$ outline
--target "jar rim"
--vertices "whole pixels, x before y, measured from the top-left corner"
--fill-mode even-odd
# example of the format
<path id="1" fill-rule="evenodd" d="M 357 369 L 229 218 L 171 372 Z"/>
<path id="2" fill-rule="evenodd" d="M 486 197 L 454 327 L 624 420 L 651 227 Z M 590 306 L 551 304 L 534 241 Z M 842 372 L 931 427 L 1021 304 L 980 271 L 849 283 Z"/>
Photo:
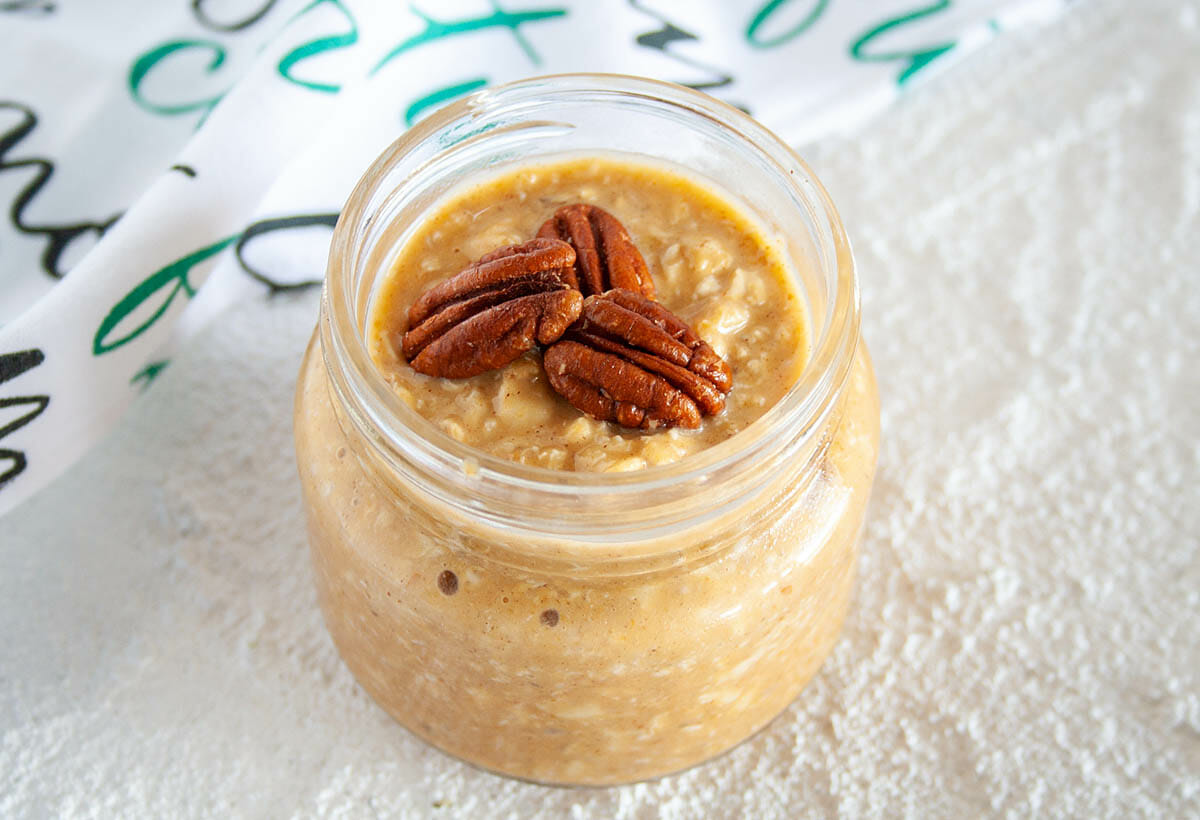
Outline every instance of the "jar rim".
<path id="1" fill-rule="evenodd" d="M 351 193 L 334 230 L 322 303 L 321 342 L 332 384 L 354 424 L 393 466 L 404 464 L 458 474 L 477 487 L 482 481 L 564 500 L 604 494 L 634 502 L 680 482 L 704 483 L 712 474 L 754 464 L 761 457 L 784 426 L 802 440 L 817 434 L 845 386 L 859 335 L 859 288 L 850 244 L 832 200 L 809 166 L 781 139 L 741 110 L 693 89 L 666 82 L 628 75 L 575 73 L 540 76 L 486 88 L 438 109 L 402 134 L 369 167 Z M 355 266 L 345 263 L 362 253 L 355 240 L 372 216 L 369 206 L 379 192 L 387 172 L 410 151 L 449 129 L 507 110 L 527 108 L 576 95 L 637 99 L 719 124 L 764 159 L 785 184 L 824 219 L 825 236 L 815 239 L 826 263 L 836 266 L 820 333 L 814 333 L 810 356 L 798 380 L 760 417 L 732 437 L 674 462 L 621 473 L 567 471 L 519 463 L 459 442 L 402 402 L 372 362 L 357 316 Z"/>

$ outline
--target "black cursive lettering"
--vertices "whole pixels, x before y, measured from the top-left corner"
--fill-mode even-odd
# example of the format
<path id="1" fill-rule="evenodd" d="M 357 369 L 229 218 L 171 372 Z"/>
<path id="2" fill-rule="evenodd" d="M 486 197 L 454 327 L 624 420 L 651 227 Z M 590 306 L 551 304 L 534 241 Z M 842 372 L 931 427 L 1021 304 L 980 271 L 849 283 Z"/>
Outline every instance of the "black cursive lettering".
<path id="1" fill-rule="evenodd" d="M 0 428 L 0 440 L 31 422 L 45 410 L 50 400 L 49 395 L 32 395 L 0 398 L 0 408 L 30 406 L 29 411 Z M 40 349 L 29 349 L 0 355 L 0 384 L 8 381 L 41 364 L 45 357 Z M 0 475 L 0 490 L 27 468 L 27 460 L 24 452 L 6 448 L 0 448 L 0 462 L 9 464 Z"/>
<path id="2" fill-rule="evenodd" d="M 41 260 L 43 270 L 52 277 L 61 278 L 66 272 L 60 268 L 62 257 L 71 243 L 80 237 L 90 233 L 98 237 L 103 235 L 119 217 L 119 213 L 101 221 L 84 221 L 61 224 L 32 224 L 25 219 L 25 211 L 54 174 L 54 165 L 50 160 L 39 157 L 11 159 L 9 153 L 37 127 L 38 119 L 33 110 L 23 104 L 11 101 L 0 101 L 0 109 L 18 112 L 20 120 L 16 125 L 0 135 L 0 173 L 18 169 L 31 169 L 35 172 L 30 182 L 18 192 L 9 209 L 8 218 L 18 232 L 29 235 L 46 237 L 46 245 Z"/>

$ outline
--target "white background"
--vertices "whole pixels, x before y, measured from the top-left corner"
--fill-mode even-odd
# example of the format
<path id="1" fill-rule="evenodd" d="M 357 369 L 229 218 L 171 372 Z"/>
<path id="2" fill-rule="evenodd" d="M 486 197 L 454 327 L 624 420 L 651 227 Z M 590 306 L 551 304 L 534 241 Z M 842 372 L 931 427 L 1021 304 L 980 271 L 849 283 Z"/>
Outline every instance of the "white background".
<path id="1" fill-rule="evenodd" d="M 1195 816 L 1200 799 L 1200 108 L 1200 8 L 1196 2 L 1091 0 L 1051 27 L 1011 35 L 910 95 L 857 137 L 827 139 L 804 149 L 841 208 L 860 259 L 865 317 L 883 398 L 884 447 L 864 544 L 856 603 L 837 651 L 799 701 L 766 731 L 719 761 L 648 785 L 597 791 L 551 790 L 503 780 L 452 761 L 405 734 L 358 690 L 323 631 L 311 583 L 291 448 L 290 407 L 296 367 L 316 314 L 316 294 L 251 301 L 219 318 L 180 354 L 112 435 L 63 477 L 0 523 L 0 816 L 242 816 L 627 818 L 861 816 Z"/>

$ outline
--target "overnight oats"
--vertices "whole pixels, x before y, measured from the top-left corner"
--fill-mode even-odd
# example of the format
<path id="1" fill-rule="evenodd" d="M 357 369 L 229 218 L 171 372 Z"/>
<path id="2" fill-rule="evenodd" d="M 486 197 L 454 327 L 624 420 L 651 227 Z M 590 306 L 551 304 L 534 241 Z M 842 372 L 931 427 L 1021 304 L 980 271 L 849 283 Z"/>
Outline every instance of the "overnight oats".
<path id="1" fill-rule="evenodd" d="M 463 760 L 509 775 L 549 783 L 624 783 L 676 771 L 728 750 L 772 719 L 794 699 L 830 652 L 846 611 L 878 445 L 878 403 L 868 357 L 858 335 L 857 291 L 851 254 L 835 210 L 807 167 L 745 115 L 694 92 L 643 80 L 578 75 L 532 80 L 480 94 L 431 116 L 389 149 L 359 183 L 335 232 L 320 325 L 302 366 L 296 396 L 296 445 L 320 602 L 335 645 L 360 684 L 404 727 Z"/>
<path id="2" fill-rule="evenodd" d="M 808 335 L 802 298 L 788 276 L 783 257 L 746 217 L 712 191 L 667 168 L 595 157 L 515 169 L 446 201 L 414 234 L 381 284 L 366 338 L 373 361 L 403 401 L 457 440 L 505 458 L 559 470 L 617 471 L 673 462 L 730 437 L 758 418 L 796 382 L 808 356 Z M 593 419 L 559 397 L 548 380 L 540 348 L 531 349 L 507 365 L 464 379 L 439 378 L 418 372 L 406 360 L 402 338 L 409 327 L 408 310 L 431 285 L 461 271 L 486 253 L 521 244 L 538 234 L 544 224 L 560 222 L 561 211 L 569 218 L 579 213 L 586 240 L 595 236 L 594 223 L 604 219 L 631 246 L 630 252 L 648 274 L 637 292 L 657 302 L 688 324 L 737 377 L 723 409 L 692 430 L 679 425 L 652 432 Z M 584 276 L 577 294 L 596 295 Z M 595 259 L 608 261 L 601 241 Z"/>

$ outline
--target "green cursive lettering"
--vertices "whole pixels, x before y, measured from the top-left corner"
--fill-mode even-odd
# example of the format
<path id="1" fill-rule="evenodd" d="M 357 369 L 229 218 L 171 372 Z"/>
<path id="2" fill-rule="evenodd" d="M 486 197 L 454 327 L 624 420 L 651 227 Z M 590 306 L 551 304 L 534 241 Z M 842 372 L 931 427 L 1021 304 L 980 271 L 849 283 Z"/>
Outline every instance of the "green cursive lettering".
<path id="1" fill-rule="evenodd" d="M 337 93 L 340 89 L 340 85 L 296 78 L 292 73 L 293 68 L 300 62 L 328 51 L 349 47 L 357 43 L 359 34 L 356 22 L 349 9 L 339 0 L 314 0 L 297 14 L 293 20 L 326 3 L 333 4 L 341 13 L 350 27 L 345 33 L 318 38 L 299 45 L 283 56 L 277 67 L 278 73 L 286 80 L 296 85 L 312 90 L 325 93 Z"/>
<path id="2" fill-rule="evenodd" d="M 816 0 L 803 18 L 792 27 L 774 36 L 764 37 L 759 34 L 760 30 L 776 13 L 780 8 L 788 5 L 792 0 L 770 0 L 757 11 L 748 24 L 745 34 L 747 41 L 754 47 L 762 49 L 772 48 L 787 43 L 799 36 L 812 27 L 815 22 L 822 17 L 828 6 L 830 0 Z"/>
<path id="3" fill-rule="evenodd" d="M 93 355 L 98 356 L 108 353 L 132 341 L 151 327 L 165 314 L 177 295 L 181 292 L 189 299 L 195 295 L 195 290 L 188 278 L 191 271 L 195 266 L 237 241 L 241 234 L 235 234 L 191 253 L 165 266 L 137 285 L 119 301 L 114 306 L 100 323 L 93 340 Z M 151 315 L 135 327 L 116 339 L 109 338 L 130 316 L 157 294 L 161 300 Z"/>
<path id="4" fill-rule="evenodd" d="M 424 30 L 393 47 L 375 66 L 370 73 L 374 74 L 401 54 L 433 41 L 491 28 L 508 28 L 519 45 L 535 66 L 541 65 L 541 57 L 523 35 L 519 28 L 521 24 L 565 16 L 567 12 L 564 8 L 529 10 L 510 12 L 502 9 L 496 0 L 492 0 L 493 12 L 484 16 L 448 21 L 439 21 L 421 11 L 414 4 L 410 4 L 410 10 L 424 22 Z"/>
<path id="5" fill-rule="evenodd" d="M 218 42 L 207 40 L 176 40 L 164 43 L 143 54 L 135 60 L 127 79 L 129 91 L 136 104 L 153 113 L 168 116 L 185 114 L 195 111 L 204 111 L 204 118 L 220 100 L 225 92 L 203 99 L 180 103 L 158 103 L 145 99 L 141 86 L 147 75 L 164 60 L 177 53 L 195 50 L 207 51 L 212 55 L 205 72 L 212 75 L 225 63 L 226 51 Z"/>
<path id="6" fill-rule="evenodd" d="M 915 21 L 946 10 L 951 6 L 950 0 L 941 1 L 888 19 L 868 30 L 852 44 L 850 52 L 853 58 L 862 62 L 877 62 L 908 61 L 897 78 L 897 84 L 904 85 L 914 75 L 934 60 L 954 47 L 954 42 L 913 50 L 877 53 L 868 53 L 867 48 L 872 41 L 892 30 Z"/>
<path id="7" fill-rule="evenodd" d="M 480 77 L 460 83 L 447 86 L 425 95 L 411 103 L 405 111 L 405 124 L 409 126 L 413 125 L 424 111 L 488 85 L 487 79 Z"/>

